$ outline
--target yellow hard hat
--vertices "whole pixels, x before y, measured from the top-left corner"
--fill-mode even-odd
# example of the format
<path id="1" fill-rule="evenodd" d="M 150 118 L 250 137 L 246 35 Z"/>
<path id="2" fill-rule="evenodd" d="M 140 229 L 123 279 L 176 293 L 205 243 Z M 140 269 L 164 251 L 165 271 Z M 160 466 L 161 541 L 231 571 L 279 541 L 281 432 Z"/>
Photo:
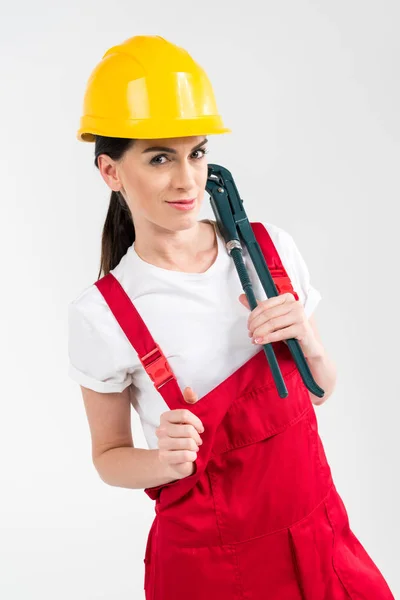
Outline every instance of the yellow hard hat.
<path id="1" fill-rule="evenodd" d="M 104 55 L 101 62 L 94 69 L 88 81 L 84 98 L 83 111 L 77 136 L 80 141 L 95 142 L 95 135 L 112 137 L 146 139 L 179 137 L 227 133 L 232 131 L 224 127 L 221 117 L 218 112 L 212 86 L 205 72 L 190 56 L 185 50 L 158 36 L 134 36 L 119 45 L 111 47 Z"/>

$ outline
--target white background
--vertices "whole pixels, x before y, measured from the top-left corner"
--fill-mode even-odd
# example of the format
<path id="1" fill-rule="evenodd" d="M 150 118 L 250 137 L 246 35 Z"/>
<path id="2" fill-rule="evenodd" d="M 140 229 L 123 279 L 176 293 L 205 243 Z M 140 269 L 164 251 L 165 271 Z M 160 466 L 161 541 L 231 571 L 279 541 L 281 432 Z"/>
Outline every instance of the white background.
<path id="1" fill-rule="evenodd" d="M 232 134 L 210 137 L 210 159 L 231 169 L 250 219 L 275 223 L 292 234 L 308 265 L 312 283 L 324 296 L 315 314 L 326 349 L 338 365 L 338 383 L 333 395 L 317 412 L 321 433 L 337 486 L 347 506 L 352 527 L 385 576 L 395 596 L 400 597 L 399 557 L 399 315 L 398 232 L 400 107 L 399 66 L 399 4 L 395 1 L 325 1 L 167 2 L 106 1 L 33 2 L 2 2 L 0 18 L 1 214 L 1 301 L 0 538 L 0 596 L 7 600 L 114 600 L 143 599 L 143 550 L 153 514 L 153 504 L 142 491 L 106 487 L 91 464 L 89 431 L 78 385 L 67 378 L 67 304 L 96 280 L 100 253 L 100 236 L 110 193 L 93 164 L 93 145 L 76 141 L 84 89 L 90 73 L 109 47 L 138 34 L 158 34 L 188 50 L 207 72 L 213 84 L 219 108 Z M 145 445 L 136 415 L 132 416 L 136 445 Z M 206 195 L 203 215 L 213 217 Z"/>

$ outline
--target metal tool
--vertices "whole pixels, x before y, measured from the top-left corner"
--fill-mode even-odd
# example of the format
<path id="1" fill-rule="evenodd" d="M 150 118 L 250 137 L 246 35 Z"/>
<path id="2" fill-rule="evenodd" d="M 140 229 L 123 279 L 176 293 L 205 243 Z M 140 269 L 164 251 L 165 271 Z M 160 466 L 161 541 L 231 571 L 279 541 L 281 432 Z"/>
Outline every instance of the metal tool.
<path id="1" fill-rule="evenodd" d="M 210 195 L 210 201 L 219 228 L 224 238 L 227 249 L 234 262 L 251 310 L 257 307 L 257 302 L 242 254 L 243 245 L 246 247 L 268 298 L 279 295 L 278 291 L 244 209 L 243 202 L 240 197 L 232 176 L 229 170 L 217 164 L 209 164 L 206 190 Z M 287 344 L 305 385 L 310 392 L 320 398 L 324 396 L 325 392 L 314 380 L 308 364 L 297 339 L 293 338 L 286 340 Z M 279 367 L 272 345 L 268 343 L 263 346 L 280 398 L 288 397 L 288 392 Z"/>

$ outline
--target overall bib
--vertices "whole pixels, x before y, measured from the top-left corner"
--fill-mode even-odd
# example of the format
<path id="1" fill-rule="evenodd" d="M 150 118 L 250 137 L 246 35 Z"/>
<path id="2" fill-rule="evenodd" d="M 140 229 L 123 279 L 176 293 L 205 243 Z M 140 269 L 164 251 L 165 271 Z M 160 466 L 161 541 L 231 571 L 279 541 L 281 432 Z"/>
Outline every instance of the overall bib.
<path id="1" fill-rule="evenodd" d="M 283 342 L 272 343 L 289 395 L 285 400 L 279 397 L 264 353 L 262 349 L 224 381 L 193 405 L 186 403 L 166 359 L 131 301 L 117 280 L 110 274 L 95 282 L 170 410 L 185 408 L 199 416 L 205 428 L 193 474 L 183 479 L 145 490 L 149 497 L 155 500 L 156 515 L 149 533 L 145 556 L 145 600 L 395 600 L 381 573 L 351 530 L 346 510 L 332 480 L 331 473 L 319 435 L 314 407 L 288 348 Z M 251 224 L 279 292 L 291 291 L 298 299 L 267 230 L 259 223 Z"/>

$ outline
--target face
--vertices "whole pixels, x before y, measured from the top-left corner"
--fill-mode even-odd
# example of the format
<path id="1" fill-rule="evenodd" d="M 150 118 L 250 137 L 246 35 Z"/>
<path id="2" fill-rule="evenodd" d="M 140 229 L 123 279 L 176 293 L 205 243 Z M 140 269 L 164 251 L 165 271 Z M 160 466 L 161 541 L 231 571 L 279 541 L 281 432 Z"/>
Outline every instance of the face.
<path id="1" fill-rule="evenodd" d="M 135 226 L 144 228 L 157 227 L 171 231 L 178 231 L 192 227 L 196 222 L 203 200 L 208 171 L 206 157 L 208 139 L 204 136 L 193 136 L 164 139 L 136 140 L 120 161 L 115 162 L 105 155 L 99 156 L 99 168 L 106 182 L 111 189 L 121 191 L 132 213 Z M 183 200 L 193 200 L 190 204 L 177 203 Z"/>

